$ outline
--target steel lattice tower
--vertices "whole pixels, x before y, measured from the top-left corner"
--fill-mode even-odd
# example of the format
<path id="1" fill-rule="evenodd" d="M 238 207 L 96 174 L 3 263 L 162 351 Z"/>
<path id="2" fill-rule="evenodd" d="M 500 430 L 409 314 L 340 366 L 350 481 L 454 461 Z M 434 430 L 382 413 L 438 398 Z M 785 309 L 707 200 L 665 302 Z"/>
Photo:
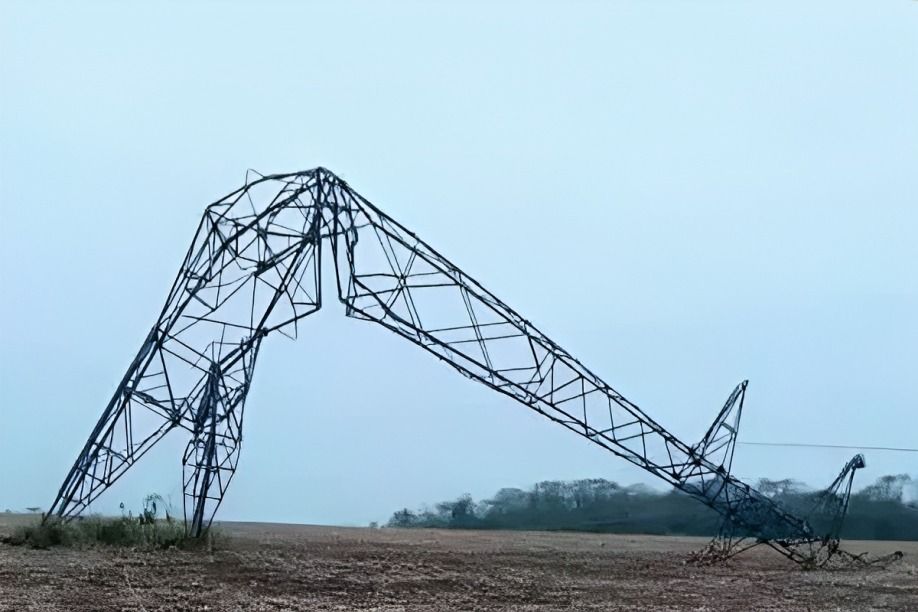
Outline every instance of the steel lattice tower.
<path id="1" fill-rule="evenodd" d="M 729 473 L 747 384 L 736 386 L 700 443 L 690 445 L 679 440 L 529 322 L 411 232 L 378 209 L 331 172 L 320 168 L 303 172 L 257 177 L 207 208 L 165 304 L 64 481 L 47 515 L 68 518 L 78 515 L 171 429 L 184 429 L 190 436 L 183 458 L 185 525 L 193 536 L 206 531 L 237 468 L 245 404 L 256 360 L 265 338 L 275 332 L 295 338 L 303 319 L 321 308 L 322 253 L 333 258 L 339 298 L 348 316 L 377 323 L 425 350 L 468 377 L 514 399 L 560 425 L 651 473 L 716 510 L 725 518 L 719 545 L 724 558 L 746 547 L 740 543 L 766 543 L 799 563 L 822 564 L 835 552 L 854 472 L 864 464 L 860 455 L 851 461 L 821 498 L 822 509 L 835 517 L 826 533 L 816 533 L 808 520 L 793 514 Z"/>

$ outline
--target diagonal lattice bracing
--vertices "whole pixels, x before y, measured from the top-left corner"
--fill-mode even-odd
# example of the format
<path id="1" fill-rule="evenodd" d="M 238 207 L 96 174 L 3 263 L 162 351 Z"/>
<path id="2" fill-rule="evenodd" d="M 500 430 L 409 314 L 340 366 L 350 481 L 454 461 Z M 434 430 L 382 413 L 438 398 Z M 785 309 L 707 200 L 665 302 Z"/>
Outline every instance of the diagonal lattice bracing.
<path id="1" fill-rule="evenodd" d="M 258 353 L 265 337 L 275 332 L 295 339 L 303 319 L 320 308 L 323 244 L 335 267 L 339 299 L 345 306 L 347 316 L 376 323 L 421 347 L 466 376 L 510 397 L 590 441 L 643 468 L 723 514 L 727 531 L 766 542 L 790 558 L 804 562 L 837 541 L 837 529 L 817 534 L 811 524 L 729 474 L 747 383 L 736 388 L 701 442 L 692 446 L 679 440 L 530 323 L 409 230 L 393 220 L 327 170 L 320 168 L 299 173 L 254 177 L 242 187 L 207 208 L 161 312 L 62 485 L 48 514 L 68 518 L 80 513 L 171 429 L 185 429 L 191 437 L 183 457 L 186 526 L 196 536 L 207 530 L 239 461 L 243 410 Z M 830 490 L 823 505 L 838 517 L 843 516 L 850 487 Z M 850 465 L 846 477 L 859 466 Z"/>

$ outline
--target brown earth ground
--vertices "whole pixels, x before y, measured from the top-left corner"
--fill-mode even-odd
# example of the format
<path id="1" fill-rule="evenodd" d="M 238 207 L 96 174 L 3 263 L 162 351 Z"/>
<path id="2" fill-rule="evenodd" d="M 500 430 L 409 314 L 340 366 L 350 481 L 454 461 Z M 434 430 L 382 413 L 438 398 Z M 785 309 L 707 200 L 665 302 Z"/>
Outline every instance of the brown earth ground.
<path id="1" fill-rule="evenodd" d="M 246 523 L 222 523 L 214 550 L 141 552 L 115 548 L 35 550 L 0 544 L 0 610 L 121 611 L 196 610 L 645 610 L 918 610 L 918 542 L 848 542 L 847 549 L 875 554 L 903 550 L 906 557 L 887 569 L 804 571 L 766 548 L 752 549 L 726 566 L 700 567 L 684 564 L 686 555 L 707 542 L 700 538 L 523 532 L 370 529 Z M 0 535 L 21 518 L 0 515 Z"/>

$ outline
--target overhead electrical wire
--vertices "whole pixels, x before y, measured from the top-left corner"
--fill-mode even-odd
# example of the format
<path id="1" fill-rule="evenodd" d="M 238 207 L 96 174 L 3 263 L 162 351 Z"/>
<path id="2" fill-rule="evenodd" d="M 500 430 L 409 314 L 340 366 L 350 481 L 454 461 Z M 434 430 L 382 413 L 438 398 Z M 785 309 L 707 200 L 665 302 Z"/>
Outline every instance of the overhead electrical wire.
<path id="1" fill-rule="evenodd" d="M 807 443 L 768 442 L 746 442 L 740 441 L 737 443 L 745 445 L 767 446 L 786 447 L 802 447 L 825 448 L 860 450 L 871 450 L 897 452 L 911 452 L 918 453 L 918 448 L 892 447 L 855 445 L 837 445 L 829 444 Z"/>

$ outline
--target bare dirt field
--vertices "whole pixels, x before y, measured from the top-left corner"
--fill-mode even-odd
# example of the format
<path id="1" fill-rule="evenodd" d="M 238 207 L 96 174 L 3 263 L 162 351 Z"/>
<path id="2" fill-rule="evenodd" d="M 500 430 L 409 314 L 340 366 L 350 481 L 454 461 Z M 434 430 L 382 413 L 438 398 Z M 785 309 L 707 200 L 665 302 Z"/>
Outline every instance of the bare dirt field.
<path id="1" fill-rule="evenodd" d="M 560 533 L 370 529 L 239 523 L 223 523 L 214 550 L 141 552 L 114 548 L 34 550 L 0 544 L 0 610 L 122 611 L 189 610 L 846 610 L 918 610 L 918 542 L 850 542 L 848 549 L 879 554 L 901 549 L 907 556 L 889 569 L 805 571 L 766 549 L 750 551 L 727 566 L 701 567 L 684 564 L 687 553 L 703 546 L 705 539 Z M 0 533 L 9 530 L 13 519 L 0 515 Z"/>

